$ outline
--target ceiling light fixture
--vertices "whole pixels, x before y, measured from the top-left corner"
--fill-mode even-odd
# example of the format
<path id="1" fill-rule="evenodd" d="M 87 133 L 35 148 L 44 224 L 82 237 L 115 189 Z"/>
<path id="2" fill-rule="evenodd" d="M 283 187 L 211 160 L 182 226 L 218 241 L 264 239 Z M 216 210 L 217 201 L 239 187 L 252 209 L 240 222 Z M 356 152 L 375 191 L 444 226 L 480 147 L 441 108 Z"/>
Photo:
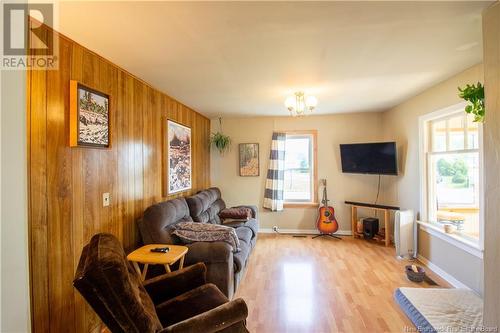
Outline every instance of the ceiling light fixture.
<path id="1" fill-rule="evenodd" d="M 315 96 L 307 95 L 303 92 L 297 92 L 292 96 L 287 97 L 285 101 L 285 105 L 288 110 L 293 117 L 299 116 L 303 116 L 311 113 L 316 107 L 318 102 Z"/>

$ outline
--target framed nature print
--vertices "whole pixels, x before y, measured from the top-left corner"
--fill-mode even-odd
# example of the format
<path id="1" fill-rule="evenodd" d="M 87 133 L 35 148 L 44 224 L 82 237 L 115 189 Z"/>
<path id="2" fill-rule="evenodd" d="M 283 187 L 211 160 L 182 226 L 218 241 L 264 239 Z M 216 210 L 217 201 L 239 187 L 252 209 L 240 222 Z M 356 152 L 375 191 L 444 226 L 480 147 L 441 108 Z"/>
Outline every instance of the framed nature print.
<path id="1" fill-rule="evenodd" d="M 85 147 L 110 148 L 110 109 L 109 111 L 110 96 L 106 94 L 85 86 L 79 82 L 71 80 L 70 85 L 70 147 Z"/>
<path id="2" fill-rule="evenodd" d="M 259 167 L 259 143 L 243 143 L 239 145 L 239 172 L 240 176 L 259 176 L 260 172 Z"/>
<path id="3" fill-rule="evenodd" d="M 167 194 L 172 194 L 188 190 L 192 188 L 191 141 L 191 130 L 190 128 L 175 122 L 171 120 L 167 120 L 167 175 L 168 179 L 167 186 Z"/>

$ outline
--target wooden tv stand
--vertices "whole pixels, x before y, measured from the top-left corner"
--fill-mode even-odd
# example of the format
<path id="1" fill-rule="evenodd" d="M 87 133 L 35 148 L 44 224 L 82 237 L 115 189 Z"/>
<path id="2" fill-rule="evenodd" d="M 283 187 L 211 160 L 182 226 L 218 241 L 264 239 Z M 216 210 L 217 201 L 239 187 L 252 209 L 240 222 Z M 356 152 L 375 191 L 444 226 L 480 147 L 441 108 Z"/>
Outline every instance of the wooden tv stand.
<path id="1" fill-rule="evenodd" d="M 365 203 L 349 201 L 345 201 L 345 204 L 351 205 L 351 214 L 352 232 L 354 237 L 362 237 L 362 234 L 357 233 L 357 208 L 366 208 L 381 211 L 384 213 L 385 238 L 385 246 L 389 246 L 390 242 L 389 217 L 389 210 L 400 210 L 400 208 L 395 206 L 380 205 L 374 204 Z"/>

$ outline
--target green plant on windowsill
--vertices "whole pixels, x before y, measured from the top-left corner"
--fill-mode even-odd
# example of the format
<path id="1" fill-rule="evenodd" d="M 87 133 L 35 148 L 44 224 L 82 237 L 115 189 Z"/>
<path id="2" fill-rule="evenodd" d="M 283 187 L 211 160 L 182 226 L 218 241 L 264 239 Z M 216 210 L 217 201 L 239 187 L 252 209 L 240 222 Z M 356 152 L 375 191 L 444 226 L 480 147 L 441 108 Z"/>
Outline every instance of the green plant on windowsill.
<path id="1" fill-rule="evenodd" d="M 485 110 L 485 106 L 484 102 L 485 96 L 484 91 L 484 87 L 479 81 L 476 86 L 475 84 L 471 85 L 467 84 L 465 88 L 458 88 L 459 92 L 459 97 L 470 103 L 465 108 L 465 112 L 474 116 L 474 122 L 484 122 Z"/>
<path id="2" fill-rule="evenodd" d="M 229 136 L 223 134 L 222 129 L 222 118 L 219 118 L 219 131 L 215 133 L 212 133 L 210 139 L 210 146 L 214 146 L 220 153 L 221 154 L 223 154 L 229 150 L 231 144 L 231 140 Z"/>

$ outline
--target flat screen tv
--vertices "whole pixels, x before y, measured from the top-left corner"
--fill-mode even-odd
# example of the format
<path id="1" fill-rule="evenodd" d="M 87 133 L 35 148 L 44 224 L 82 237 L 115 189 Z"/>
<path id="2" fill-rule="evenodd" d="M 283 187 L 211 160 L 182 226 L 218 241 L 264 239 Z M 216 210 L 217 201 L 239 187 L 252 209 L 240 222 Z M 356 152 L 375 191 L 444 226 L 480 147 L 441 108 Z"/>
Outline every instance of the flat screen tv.
<path id="1" fill-rule="evenodd" d="M 396 146 L 395 142 L 383 142 L 381 143 L 342 144 L 340 146 L 342 170 L 343 173 L 375 174 L 384 175 L 397 175 L 397 161 Z"/>

